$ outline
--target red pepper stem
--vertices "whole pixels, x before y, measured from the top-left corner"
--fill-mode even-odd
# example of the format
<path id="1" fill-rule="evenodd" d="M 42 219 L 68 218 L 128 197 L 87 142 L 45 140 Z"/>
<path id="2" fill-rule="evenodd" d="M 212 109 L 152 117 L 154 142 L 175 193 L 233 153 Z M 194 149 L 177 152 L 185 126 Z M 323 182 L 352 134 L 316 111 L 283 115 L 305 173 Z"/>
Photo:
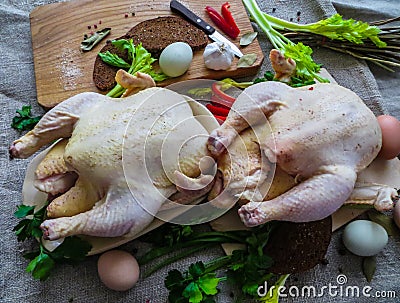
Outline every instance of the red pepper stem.
<path id="1" fill-rule="evenodd" d="M 231 5 L 227 2 L 222 5 L 221 10 L 222 15 L 225 20 L 231 27 L 235 34 L 239 35 L 240 31 L 234 19 L 230 10 L 229 11 L 230 6 Z"/>

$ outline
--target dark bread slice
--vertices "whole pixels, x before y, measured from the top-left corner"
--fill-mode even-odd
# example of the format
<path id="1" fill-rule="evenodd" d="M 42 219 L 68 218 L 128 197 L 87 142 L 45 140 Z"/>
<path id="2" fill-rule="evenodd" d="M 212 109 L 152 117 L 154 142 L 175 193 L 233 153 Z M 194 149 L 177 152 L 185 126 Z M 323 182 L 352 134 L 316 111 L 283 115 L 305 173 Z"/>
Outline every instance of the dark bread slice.
<path id="1" fill-rule="evenodd" d="M 265 253 L 272 258 L 274 262 L 273 266 L 269 269 L 272 273 L 279 274 L 285 274 L 302 272 L 310 269 L 323 261 L 327 251 L 331 239 L 332 231 L 332 218 L 330 216 L 325 219 L 313 222 L 302 223 L 284 222 L 279 222 L 278 226 L 272 232 L 268 242 L 265 248 Z"/>
<path id="2" fill-rule="evenodd" d="M 183 19 L 179 17 L 166 16 L 164 17 L 160 17 L 144 21 L 138 24 L 127 32 L 126 36 L 133 39 L 135 44 L 142 43 L 143 47 L 151 53 L 157 59 L 160 55 L 162 50 L 172 43 L 180 41 L 185 42 L 190 45 L 193 51 L 199 50 L 203 48 L 207 45 L 208 39 L 204 32 Z"/>
<path id="3" fill-rule="evenodd" d="M 144 48 L 151 53 L 154 58 L 158 58 L 161 54 L 162 50 L 172 43 L 181 41 L 189 44 L 193 51 L 199 50 L 205 47 L 208 42 L 207 36 L 199 29 L 180 17 L 165 16 L 152 19 L 146 20 L 137 24 L 132 28 L 123 36 L 116 39 L 132 39 L 135 45 L 141 43 Z M 110 90 L 116 85 L 115 79 L 115 74 L 119 68 L 111 66 L 103 62 L 97 54 L 94 65 L 93 76 L 93 80 L 97 88 L 103 91 Z M 127 54 L 118 51 L 108 40 L 106 44 L 100 51 L 102 53 L 108 50 L 112 53 L 116 53 L 127 61 Z"/>

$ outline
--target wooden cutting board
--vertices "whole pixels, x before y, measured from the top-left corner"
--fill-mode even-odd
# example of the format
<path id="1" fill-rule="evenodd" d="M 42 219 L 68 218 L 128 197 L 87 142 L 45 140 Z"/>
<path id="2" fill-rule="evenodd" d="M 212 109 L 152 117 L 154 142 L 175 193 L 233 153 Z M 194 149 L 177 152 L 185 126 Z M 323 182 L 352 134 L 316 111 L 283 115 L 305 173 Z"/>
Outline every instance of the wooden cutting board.
<path id="1" fill-rule="evenodd" d="M 74 1 L 50 4 L 38 7 L 31 12 L 30 16 L 33 52 L 38 102 L 45 107 L 52 107 L 69 97 L 81 92 L 90 91 L 98 91 L 92 80 L 93 67 L 96 55 L 105 43 L 105 39 L 92 50 L 88 52 L 80 52 L 80 45 L 84 35 L 97 30 L 108 27 L 112 28 L 111 33 L 106 39 L 113 39 L 121 36 L 138 23 L 143 21 L 161 16 L 175 15 L 169 9 L 169 0 L 121 0 L 117 1 L 101 0 L 76 0 Z M 173 82 L 199 78 L 220 79 L 227 77 L 236 77 L 247 76 L 256 74 L 263 60 L 263 53 L 258 42 L 254 40 L 252 44 L 242 49 L 243 54 L 257 53 L 257 60 L 253 66 L 246 68 L 236 68 L 237 57 L 230 70 L 224 71 L 213 71 L 205 68 L 202 56 L 203 51 L 194 52 L 194 58 L 190 68 L 185 75 L 172 79 Z M 234 42 L 239 46 L 239 40 L 241 35 L 248 32 L 254 32 L 243 4 L 240 0 L 230 0 L 231 11 L 241 30 L 241 34 Z M 210 0 L 206 2 L 191 0 L 186 0 L 181 2 L 212 25 L 213 24 L 206 14 L 204 7 L 208 4 L 219 10 L 224 1 L 216 0 Z M 171 80 L 160 84 L 165 85 L 170 84 Z M 95 24 L 98 29 L 93 29 Z"/>

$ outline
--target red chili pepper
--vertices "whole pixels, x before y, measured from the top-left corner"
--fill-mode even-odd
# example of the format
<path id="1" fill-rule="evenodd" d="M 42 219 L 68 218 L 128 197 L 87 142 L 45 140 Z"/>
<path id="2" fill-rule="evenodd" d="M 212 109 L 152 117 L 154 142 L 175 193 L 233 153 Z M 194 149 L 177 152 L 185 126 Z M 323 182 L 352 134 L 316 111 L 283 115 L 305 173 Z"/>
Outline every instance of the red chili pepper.
<path id="1" fill-rule="evenodd" d="M 226 107 L 230 109 L 232 105 L 232 103 L 217 96 L 216 95 L 212 95 L 211 98 L 211 103 L 213 103 L 213 105 L 221 105 Z"/>
<path id="2" fill-rule="evenodd" d="M 225 105 L 213 103 L 215 104 L 212 105 L 226 110 L 230 110 L 230 107 L 225 106 Z"/>
<path id="3" fill-rule="evenodd" d="M 222 15 L 225 20 L 231 27 L 236 35 L 237 36 L 239 35 L 240 31 L 229 9 L 230 8 L 230 4 L 227 2 L 222 5 L 221 10 Z"/>
<path id="4" fill-rule="evenodd" d="M 228 115 L 230 110 L 226 108 L 220 106 L 216 106 L 211 104 L 207 104 L 206 106 L 210 111 L 212 114 L 222 116 L 226 116 Z"/>
<path id="5" fill-rule="evenodd" d="M 234 39 L 237 38 L 238 34 L 235 31 L 225 19 L 213 8 L 209 6 L 205 6 L 207 7 L 205 8 L 211 20 L 223 31 L 229 36 Z"/>
<path id="6" fill-rule="evenodd" d="M 212 92 L 220 98 L 225 100 L 231 103 L 232 106 L 233 101 L 234 103 L 236 99 L 233 97 L 227 94 L 221 90 L 221 86 L 218 82 L 214 82 L 212 85 Z"/>
<path id="7" fill-rule="evenodd" d="M 223 124 L 223 123 L 226 119 L 226 117 L 218 116 L 219 115 L 214 115 L 215 119 L 216 118 L 220 125 Z"/>

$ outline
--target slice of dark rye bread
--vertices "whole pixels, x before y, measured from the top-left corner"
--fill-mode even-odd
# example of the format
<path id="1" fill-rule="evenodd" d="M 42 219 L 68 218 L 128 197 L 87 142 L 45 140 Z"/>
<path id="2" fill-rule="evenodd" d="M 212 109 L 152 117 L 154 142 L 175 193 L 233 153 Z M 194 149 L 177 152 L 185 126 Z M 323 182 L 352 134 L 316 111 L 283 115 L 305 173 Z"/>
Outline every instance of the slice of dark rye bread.
<path id="1" fill-rule="evenodd" d="M 322 220 L 311 222 L 302 223 L 286 222 L 279 222 L 278 226 L 273 230 L 265 249 L 265 253 L 273 259 L 274 263 L 269 269 L 272 273 L 279 274 L 287 274 L 303 272 L 308 270 L 321 263 L 325 262 L 325 256 L 331 240 L 332 230 L 332 218 L 330 216 Z"/>
<path id="2" fill-rule="evenodd" d="M 162 50 L 172 43 L 181 41 L 189 44 L 193 51 L 199 50 L 205 47 L 208 43 L 208 39 L 205 33 L 180 17 L 169 16 L 165 16 L 143 21 L 139 23 L 132 28 L 124 35 L 116 39 L 132 39 L 135 45 L 141 43 L 144 48 L 151 53 L 154 58 L 158 58 L 161 54 Z M 103 62 L 97 54 L 94 65 L 93 76 L 93 80 L 97 88 L 103 91 L 110 90 L 116 85 L 115 78 L 115 74 L 119 68 L 111 66 Z M 126 52 L 121 52 L 112 45 L 111 41 L 107 41 L 105 46 L 99 51 L 103 53 L 107 51 L 114 53 L 127 60 L 127 56 Z"/>

